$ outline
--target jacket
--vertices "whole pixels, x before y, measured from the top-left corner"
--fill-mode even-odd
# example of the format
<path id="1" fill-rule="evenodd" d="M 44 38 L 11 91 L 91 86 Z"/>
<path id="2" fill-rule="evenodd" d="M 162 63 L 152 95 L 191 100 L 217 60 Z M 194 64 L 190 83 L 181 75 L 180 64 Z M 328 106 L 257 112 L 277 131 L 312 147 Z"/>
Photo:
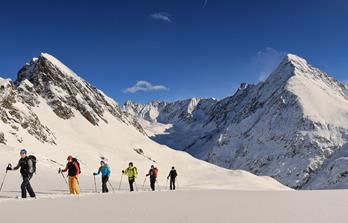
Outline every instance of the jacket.
<path id="1" fill-rule="evenodd" d="M 98 176 L 101 172 L 102 176 L 110 176 L 111 171 L 109 166 L 105 164 L 105 166 L 101 166 L 98 170 L 97 174 Z"/>
<path id="2" fill-rule="evenodd" d="M 158 169 L 156 168 L 152 169 L 150 169 L 147 175 L 148 176 L 150 176 L 150 178 L 156 178 L 158 174 Z"/>
<path id="3" fill-rule="evenodd" d="M 177 177 L 177 173 L 175 169 L 173 171 L 172 169 L 169 173 L 168 177 L 167 178 L 171 177 L 169 178 L 174 179 Z"/>
<path id="4" fill-rule="evenodd" d="M 132 179 L 137 177 L 138 174 L 137 169 L 136 167 L 129 167 L 124 171 L 124 175 L 127 175 L 128 177 L 128 178 Z"/>
<path id="5" fill-rule="evenodd" d="M 20 172 L 23 177 L 31 177 L 34 172 L 34 169 L 32 160 L 27 157 L 23 158 L 21 158 L 18 163 L 16 167 L 13 168 L 13 170 L 16 170 L 20 168 Z"/>
<path id="6" fill-rule="evenodd" d="M 73 162 L 68 162 L 64 170 L 61 171 L 64 172 L 68 171 L 68 176 L 73 177 L 77 176 L 80 172 L 80 169 L 78 164 L 76 163 L 78 162 L 72 161 Z"/>

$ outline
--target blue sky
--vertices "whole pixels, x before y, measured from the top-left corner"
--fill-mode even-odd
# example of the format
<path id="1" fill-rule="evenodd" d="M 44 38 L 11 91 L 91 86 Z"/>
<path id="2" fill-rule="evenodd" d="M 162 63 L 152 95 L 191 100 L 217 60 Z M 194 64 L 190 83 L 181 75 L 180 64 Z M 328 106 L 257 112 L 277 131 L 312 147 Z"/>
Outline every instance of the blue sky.
<path id="1" fill-rule="evenodd" d="M 47 52 L 55 56 L 81 76 L 121 103 L 128 99 L 140 102 L 147 102 L 155 99 L 172 100 L 194 97 L 211 97 L 222 98 L 232 94 L 241 82 L 255 83 L 265 78 L 281 59 L 285 53 L 293 53 L 305 58 L 315 66 L 343 81 L 348 79 L 348 1 L 340 0 L 293 1 L 271 0 L 267 1 L 199 0 L 144 0 L 96 1 L 80 0 L 20 1 L 0 1 L 0 76 L 15 79 L 16 73 L 23 64 L 41 52 Z"/>

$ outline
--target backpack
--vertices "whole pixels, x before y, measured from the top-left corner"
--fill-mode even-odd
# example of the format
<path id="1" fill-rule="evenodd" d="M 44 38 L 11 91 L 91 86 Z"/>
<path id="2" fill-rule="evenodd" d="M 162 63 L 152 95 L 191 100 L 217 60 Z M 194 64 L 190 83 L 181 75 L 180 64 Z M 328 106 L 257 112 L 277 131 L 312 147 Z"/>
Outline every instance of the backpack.
<path id="1" fill-rule="evenodd" d="M 29 159 L 32 161 L 33 165 L 33 170 L 34 172 L 32 173 L 36 173 L 36 169 L 37 159 L 34 155 L 29 155 L 28 158 Z"/>
<path id="2" fill-rule="evenodd" d="M 74 164 L 75 162 L 78 166 L 79 168 L 79 174 L 81 174 L 81 169 L 80 164 L 76 158 L 73 158 L 72 160 Z"/>

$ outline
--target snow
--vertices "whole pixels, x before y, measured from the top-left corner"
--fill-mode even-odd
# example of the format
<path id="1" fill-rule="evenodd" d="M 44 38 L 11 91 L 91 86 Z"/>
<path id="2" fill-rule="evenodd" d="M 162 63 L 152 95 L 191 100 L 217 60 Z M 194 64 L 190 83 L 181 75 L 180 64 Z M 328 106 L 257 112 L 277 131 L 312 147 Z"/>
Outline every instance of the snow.
<path id="1" fill-rule="evenodd" d="M 343 174 L 346 166 L 330 158 L 337 153 L 347 157 L 339 152 L 348 141 L 348 91 L 344 85 L 320 70 L 313 67 L 304 59 L 289 53 L 267 80 L 254 85 L 242 84 L 235 95 L 218 101 L 203 99 L 196 103 L 189 103 L 196 98 L 168 103 L 159 101 L 143 105 L 129 102 L 122 108 L 138 118 L 146 131 L 151 138 L 160 143 L 176 149 L 186 151 L 198 158 L 226 168 L 247 170 L 259 175 L 266 175 L 274 177 L 282 183 L 295 188 L 348 188 L 348 174 Z M 313 180 L 324 171 L 328 177 L 319 177 L 321 182 Z M 325 165 L 334 166 L 335 171 L 327 171 Z M 324 164 L 329 161 L 331 165 Z"/>
<path id="2" fill-rule="evenodd" d="M 177 151 L 154 142 L 129 123 L 125 122 L 114 116 L 107 110 L 103 112 L 103 117 L 106 121 L 93 125 L 78 111 L 72 106 L 73 116 L 69 119 L 61 119 L 54 113 L 45 96 L 37 95 L 37 105 L 29 108 L 27 104 L 18 101 L 12 105 L 23 117 L 31 112 L 37 116 L 43 126 L 48 129 L 54 138 L 55 144 L 41 143 L 20 125 L 17 131 L 9 130 L 9 126 L 2 124 L 0 130 L 4 132 L 7 146 L 0 145 L 0 163 L 6 164 L 10 162 L 14 164 L 18 161 L 18 152 L 20 148 L 26 148 L 30 153 L 39 157 L 38 176 L 32 180 L 38 191 L 46 193 L 57 193 L 54 189 L 57 182 L 61 182 L 60 176 L 57 177 L 57 170 L 63 166 L 68 155 L 73 155 L 81 161 L 83 172 L 81 178 L 81 183 L 86 179 L 91 179 L 91 175 L 96 169 L 101 157 L 105 157 L 112 169 L 111 180 L 117 185 L 120 177 L 121 170 L 126 168 L 130 161 L 134 162 L 139 171 L 139 185 L 143 179 L 149 168 L 153 164 L 159 168 L 160 172 L 158 180 L 161 185 L 165 184 L 167 175 L 171 167 L 175 166 L 179 173 L 181 186 L 185 188 L 205 188 L 245 190 L 288 190 L 288 188 L 268 177 L 259 177 L 244 171 L 237 170 L 233 171 L 218 167 L 203 161 L 198 160 L 186 153 Z M 53 57 L 47 54 L 41 54 L 60 70 L 67 74 L 70 70 Z M 68 93 L 55 85 L 51 85 L 53 98 L 62 97 Z M 14 179 L 15 174 L 11 173 L 6 189 L 17 187 L 19 179 Z M 74 95 L 80 106 L 86 103 L 79 94 Z M 137 153 L 138 148 L 142 150 L 143 154 Z M 29 82 L 25 79 L 23 83 Z M 63 183 L 63 188 L 67 187 Z"/>
<path id="3" fill-rule="evenodd" d="M 348 128 L 348 102 L 347 98 L 343 95 L 337 92 L 336 88 L 329 86 L 328 82 L 317 80 L 311 77 L 305 73 L 301 73 L 291 78 L 288 84 L 288 89 L 296 94 L 299 98 L 303 107 L 305 114 L 311 118 L 311 119 L 321 123 L 329 123 L 339 127 Z"/>
<path id="4" fill-rule="evenodd" d="M 4 222 L 42 222 L 59 223 L 68 221 L 89 223 L 102 222 L 115 222 L 124 223 L 128 222 L 141 223 L 145 222 L 162 223 L 209 223 L 213 222 L 220 223 L 240 222 L 247 223 L 306 223 L 310 222 L 321 223 L 333 222 L 338 223 L 348 221 L 346 211 L 348 207 L 347 196 L 348 191 L 344 190 L 340 191 L 271 192 L 261 192 L 217 190 L 183 190 L 172 192 L 155 192 L 119 193 L 104 195 L 85 195 L 78 197 L 73 197 L 48 195 L 41 199 L 25 201 L 17 200 L 11 200 L 0 202 L 1 218 Z"/>
<path id="5" fill-rule="evenodd" d="M 66 75 L 74 78 L 79 80 L 81 79 L 76 73 L 66 66 L 63 63 L 53 56 L 47 53 L 41 53 L 40 56 L 45 58 L 49 61 Z"/>
<path id="6" fill-rule="evenodd" d="M 5 79 L 0 77 L 0 86 L 4 86 L 5 88 L 9 83 L 10 85 L 11 79 Z"/>

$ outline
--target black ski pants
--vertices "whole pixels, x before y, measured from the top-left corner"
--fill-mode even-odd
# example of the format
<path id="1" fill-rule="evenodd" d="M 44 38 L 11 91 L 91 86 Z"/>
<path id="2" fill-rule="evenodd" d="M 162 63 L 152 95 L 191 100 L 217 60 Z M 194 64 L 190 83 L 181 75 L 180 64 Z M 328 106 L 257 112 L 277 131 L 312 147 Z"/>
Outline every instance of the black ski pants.
<path id="1" fill-rule="evenodd" d="M 175 190 L 175 178 L 170 178 L 170 190 Z"/>
<path id="2" fill-rule="evenodd" d="M 108 179 L 109 181 L 109 176 L 102 176 L 102 192 L 104 193 L 108 193 L 109 191 L 107 185 Z"/>
<path id="3" fill-rule="evenodd" d="M 156 177 L 150 177 L 150 186 L 153 192 L 154 190 L 155 192 L 155 189 Z"/>
<path id="4" fill-rule="evenodd" d="M 129 180 L 130 191 L 132 191 L 130 192 L 134 191 L 134 187 L 133 186 L 135 180 L 136 179 L 132 178 L 127 179 Z"/>
<path id="5" fill-rule="evenodd" d="M 31 176 L 21 176 L 23 177 L 23 181 L 21 185 L 21 188 L 22 198 L 26 198 L 27 196 L 27 190 L 31 198 L 37 197 L 36 196 L 31 186 L 30 182 Z"/>

